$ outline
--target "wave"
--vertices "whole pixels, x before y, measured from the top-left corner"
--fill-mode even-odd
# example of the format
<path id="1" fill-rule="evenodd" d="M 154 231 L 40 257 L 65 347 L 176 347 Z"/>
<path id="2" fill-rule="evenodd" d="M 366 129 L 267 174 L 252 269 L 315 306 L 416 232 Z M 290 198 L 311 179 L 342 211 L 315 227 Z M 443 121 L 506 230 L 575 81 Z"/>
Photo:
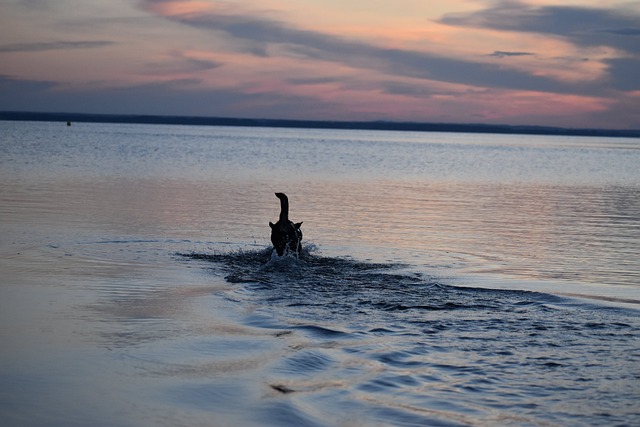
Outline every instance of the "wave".
<path id="1" fill-rule="evenodd" d="M 213 274 L 223 275 L 232 285 L 225 296 L 243 306 L 235 319 L 247 326 L 274 330 L 270 335 L 288 344 L 271 364 L 265 377 L 272 392 L 287 398 L 273 403 L 305 401 L 298 415 L 309 418 L 297 425 L 327 424 L 313 417 L 325 401 L 331 408 L 345 404 L 358 409 L 372 421 L 397 425 L 400 419 L 408 425 L 460 425 L 493 425 L 497 411 L 503 419 L 518 419 L 532 425 L 567 424 L 594 425 L 622 421 L 630 412 L 615 416 L 592 404 L 634 394 L 637 382 L 639 355 L 635 344 L 640 336 L 640 319 L 635 312 L 581 304 L 563 297 L 528 291 L 454 287 L 439 279 L 411 271 L 411 265 L 364 262 L 348 258 L 324 257 L 308 246 L 300 258 L 273 258 L 271 249 L 208 254 L 192 253 L 180 255 L 205 263 Z M 563 396 L 557 401 L 567 405 L 566 390 L 571 390 L 570 407 L 591 408 L 574 418 L 555 405 L 555 396 Z M 539 405 L 541 396 L 547 396 L 552 405 Z M 341 425 L 344 420 L 339 416 L 328 424 Z"/>
<path id="2" fill-rule="evenodd" d="M 270 304 L 282 303 L 290 307 L 319 307 L 342 306 L 349 312 L 369 309 L 387 312 L 481 310 L 504 310 L 507 303 L 512 310 L 529 305 L 543 306 L 547 304 L 561 303 L 562 298 L 530 291 L 514 290 L 495 290 L 482 288 L 458 287 L 444 284 L 442 280 L 411 270 L 411 266 L 398 263 L 378 263 L 355 260 L 347 257 L 328 257 L 318 254 L 317 248 L 312 244 L 305 247 L 300 258 L 288 257 L 278 257 L 271 248 L 256 250 L 212 253 L 182 253 L 178 255 L 196 260 L 209 262 L 217 273 L 222 274 L 229 283 L 244 284 L 247 289 L 268 300 Z"/>
<path id="3" fill-rule="evenodd" d="M 267 317 L 280 319 L 285 325 L 260 318 L 254 319 L 257 326 L 280 327 L 304 324 L 339 332 L 344 327 L 358 333 L 383 333 L 387 330 L 421 334 L 439 334 L 449 329 L 483 331 L 490 329 L 528 331 L 532 334 L 557 328 L 556 322 L 573 324 L 572 329 L 589 330 L 595 313 L 606 318 L 611 317 L 611 322 L 604 321 L 611 330 L 616 330 L 615 323 L 625 323 L 623 319 L 630 317 L 635 325 L 638 312 L 619 307 L 598 305 L 565 296 L 526 290 L 510 290 L 448 285 L 442 279 L 412 270 L 411 265 L 361 261 L 346 257 L 329 257 L 321 255 L 312 243 L 304 248 L 301 258 L 275 256 L 272 248 L 212 253 L 183 253 L 179 255 L 195 260 L 206 262 L 214 274 L 223 275 L 230 284 L 237 284 L 227 297 L 238 301 L 257 305 L 267 312 Z"/>

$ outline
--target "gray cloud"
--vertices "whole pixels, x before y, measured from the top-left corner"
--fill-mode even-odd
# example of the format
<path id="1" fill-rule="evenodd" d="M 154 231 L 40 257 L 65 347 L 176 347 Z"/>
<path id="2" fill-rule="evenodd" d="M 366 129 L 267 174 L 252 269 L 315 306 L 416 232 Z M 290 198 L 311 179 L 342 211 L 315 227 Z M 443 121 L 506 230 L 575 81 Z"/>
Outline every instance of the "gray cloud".
<path id="1" fill-rule="evenodd" d="M 190 73 L 211 70 L 223 66 L 224 64 L 220 62 L 209 60 L 178 56 L 174 61 L 151 63 L 146 64 L 146 70 L 148 70 L 149 74 L 155 75 L 159 75 L 175 73 Z"/>
<path id="2" fill-rule="evenodd" d="M 631 53 L 640 53 L 640 14 L 620 9 L 613 9 L 591 8 L 572 6 L 550 6 L 536 7 L 513 1 L 504 1 L 490 8 L 467 14 L 450 14 L 443 17 L 440 22 L 448 25 L 457 26 L 476 27 L 519 32 L 528 32 L 546 34 L 564 37 L 579 46 L 608 46 Z"/>
<path id="3" fill-rule="evenodd" d="M 40 81 L 22 80 L 14 78 L 10 76 L 0 75 L 0 92 L 3 96 L 0 96 L 0 110 L 11 111 L 32 111 L 35 105 L 38 109 L 42 107 L 42 102 L 46 102 L 51 89 L 55 88 L 58 84 L 48 81 Z M 55 108 L 50 110 L 40 110 L 43 111 L 55 111 Z"/>
<path id="4" fill-rule="evenodd" d="M 16 3 L 20 6 L 26 9 L 31 11 L 36 10 L 48 11 L 53 10 L 54 6 L 50 0 L 20 0 Z"/>
<path id="5" fill-rule="evenodd" d="M 612 86 L 621 91 L 633 91 L 640 90 L 640 79 L 639 75 L 640 69 L 640 58 L 617 58 L 606 60 L 605 63 L 609 65 L 609 73 Z"/>
<path id="6" fill-rule="evenodd" d="M 476 27 L 519 32 L 528 32 L 560 36 L 579 47 L 594 47 L 607 46 L 621 51 L 632 58 L 613 58 L 605 61 L 609 68 L 608 77 L 604 83 L 617 90 L 636 90 L 640 88 L 640 80 L 637 76 L 640 65 L 640 15 L 630 10 L 593 8 L 569 6 L 550 6 L 536 7 L 513 1 L 504 1 L 491 8 L 468 14 L 450 14 L 441 19 L 441 23 L 458 26 Z"/>
<path id="7" fill-rule="evenodd" d="M 340 111 L 344 108 L 340 105 L 310 97 L 280 93 L 245 93 L 234 90 L 222 89 L 206 89 L 196 88 L 199 81 L 192 79 L 182 79 L 123 87 L 102 87 L 91 90 L 75 90 L 53 82 L 25 80 L 0 75 L 0 111 L 16 111 L 69 112 L 80 111 L 88 113 L 109 114 L 134 114 L 235 117 L 254 118 L 280 118 L 305 119 L 326 117 L 328 111 Z"/>
<path id="8" fill-rule="evenodd" d="M 592 113 L 586 118 L 585 123 L 598 123 L 603 124 L 600 126 L 614 127 L 632 129 L 637 129 L 640 122 L 640 105 L 636 96 L 631 95 L 627 96 L 623 95 L 617 98 L 614 103 L 605 110 Z"/>
<path id="9" fill-rule="evenodd" d="M 17 79 L 13 77 L 5 75 L 0 75 L 0 88 L 2 91 L 3 95 L 7 95 L 10 90 L 20 93 L 38 92 L 55 87 L 57 84 L 53 82 L 45 81 L 37 81 Z M 10 96 L 3 96 L 4 98 L 8 98 Z"/>
<path id="10" fill-rule="evenodd" d="M 482 63 L 461 59 L 449 58 L 411 50 L 384 48 L 361 41 L 310 30 L 300 29 L 280 21 L 238 13 L 234 14 L 227 13 L 223 14 L 213 12 L 204 14 L 191 14 L 171 16 L 167 18 L 192 27 L 231 37 L 230 46 L 236 39 L 241 49 L 246 52 L 248 42 L 256 52 L 264 52 L 268 55 L 270 46 L 278 46 L 278 52 L 287 52 L 293 56 L 339 63 L 355 68 L 374 69 L 392 75 L 486 87 L 566 93 L 584 93 L 588 89 L 583 86 L 559 81 L 547 77 L 534 75 L 520 70 L 505 68 L 500 64 Z M 151 4 L 159 0 L 146 0 L 145 4 Z"/>
<path id="11" fill-rule="evenodd" d="M 601 30 L 601 32 L 606 33 L 622 36 L 640 36 L 640 28 L 621 28 L 617 29 L 609 29 Z"/>
<path id="12" fill-rule="evenodd" d="M 334 77 L 319 77 L 317 78 L 293 78 L 287 79 L 287 83 L 295 85 L 319 85 L 331 83 L 342 82 L 342 80 L 338 78 Z"/>
<path id="13" fill-rule="evenodd" d="M 532 56 L 535 54 L 528 52 L 519 52 L 499 51 L 494 51 L 492 54 L 486 55 L 489 56 L 501 58 L 507 57 L 528 56 Z"/>
<path id="14" fill-rule="evenodd" d="M 419 98 L 429 98 L 435 95 L 443 93 L 433 90 L 432 88 L 426 87 L 424 85 L 393 81 L 380 82 L 380 86 L 384 93 L 395 95 L 409 96 Z"/>
<path id="15" fill-rule="evenodd" d="M 191 71 L 203 71 L 217 68 L 223 65 L 223 63 L 215 61 L 207 60 L 192 58 L 186 58 L 185 61 L 187 68 Z"/>
<path id="16" fill-rule="evenodd" d="M 99 41 L 64 41 L 46 42 L 24 43 L 0 45 L 0 52 L 36 52 L 56 50 L 79 49 L 87 49 L 104 47 L 115 44 L 115 42 L 97 40 Z"/>

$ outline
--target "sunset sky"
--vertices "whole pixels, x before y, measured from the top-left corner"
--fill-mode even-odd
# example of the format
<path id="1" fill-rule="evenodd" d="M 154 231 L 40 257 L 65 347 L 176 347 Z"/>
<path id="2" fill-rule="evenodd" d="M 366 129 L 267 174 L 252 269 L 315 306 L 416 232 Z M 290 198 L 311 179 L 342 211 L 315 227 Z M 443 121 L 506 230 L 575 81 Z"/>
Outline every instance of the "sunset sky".
<path id="1" fill-rule="evenodd" d="M 0 0 L 0 111 L 25 111 L 216 116 L 225 117 L 333 120 L 376 120 L 537 125 L 640 129 L 640 1 L 553 0 L 507 1 L 473 0 L 424 1 L 412 0 L 249 0 L 225 1 L 202 0 Z"/>

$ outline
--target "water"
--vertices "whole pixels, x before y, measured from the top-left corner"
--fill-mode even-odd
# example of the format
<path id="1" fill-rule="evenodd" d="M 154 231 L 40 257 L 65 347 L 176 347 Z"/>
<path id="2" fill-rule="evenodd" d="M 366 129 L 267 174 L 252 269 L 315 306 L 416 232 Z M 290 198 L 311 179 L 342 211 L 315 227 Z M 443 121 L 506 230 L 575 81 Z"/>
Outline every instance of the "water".
<path id="1" fill-rule="evenodd" d="M 533 425 L 640 425 L 640 141 L 634 139 L 167 126 L 0 122 L 0 341 L 0 416 L 6 426 L 208 426 Z M 305 251 L 301 259 L 272 259 L 268 223 L 278 217 L 277 190 L 289 194 L 292 220 L 304 221 Z"/>

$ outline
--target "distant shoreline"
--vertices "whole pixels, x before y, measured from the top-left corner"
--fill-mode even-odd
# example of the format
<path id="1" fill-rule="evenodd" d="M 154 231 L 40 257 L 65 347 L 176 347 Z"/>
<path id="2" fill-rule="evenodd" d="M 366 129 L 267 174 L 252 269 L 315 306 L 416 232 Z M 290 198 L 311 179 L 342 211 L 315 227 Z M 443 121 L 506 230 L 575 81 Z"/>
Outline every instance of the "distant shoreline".
<path id="1" fill-rule="evenodd" d="M 625 137 L 636 138 L 640 137 L 640 130 L 584 129 L 537 126 L 508 125 L 470 124 L 436 123 L 381 121 L 338 121 L 234 118 L 191 116 L 126 115 L 102 114 L 29 112 L 0 112 L 0 120 L 27 121 L 82 122 L 105 123 L 163 124 L 178 125 L 227 126 L 332 129 L 371 130 L 474 133 L 546 135 L 575 136 L 608 137 Z"/>

